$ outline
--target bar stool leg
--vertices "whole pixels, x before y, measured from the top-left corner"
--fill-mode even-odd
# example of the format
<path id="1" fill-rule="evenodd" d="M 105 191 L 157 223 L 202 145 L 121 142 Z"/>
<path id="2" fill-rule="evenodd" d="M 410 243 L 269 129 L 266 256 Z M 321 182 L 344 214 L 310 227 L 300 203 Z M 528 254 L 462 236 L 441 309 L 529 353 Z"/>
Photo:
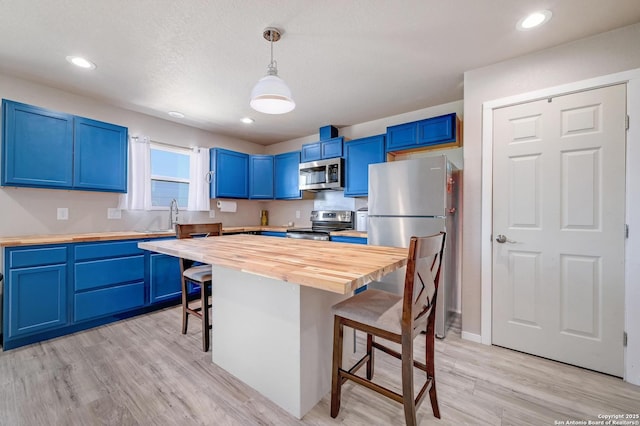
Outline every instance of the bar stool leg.
<path id="1" fill-rule="evenodd" d="M 207 295 L 208 291 L 208 285 L 205 283 L 201 283 L 201 303 L 202 325 L 202 332 L 203 352 L 208 352 L 210 344 L 209 339 L 209 316 L 208 299 Z"/>
<path id="2" fill-rule="evenodd" d="M 416 426 L 417 424 L 413 382 L 413 343 L 410 336 L 405 339 L 403 335 L 402 350 L 402 392 L 406 426 Z"/>
<path id="3" fill-rule="evenodd" d="M 188 310 L 187 312 L 188 305 L 187 290 L 186 285 L 186 281 L 182 277 L 182 285 L 181 283 L 182 289 L 182 334 L 186 334 L 188 326 Z"/>
<path id="4" fill-rule="evenodd" d="M 340 376 L 339 371 L 342 367 L 343 343 L 343 326 L 339 318 L 336 316 L 334 320 L 334 331 L 333 354 L 332 376 L 331 399 L 331 417 L 333 418 L 337 417 L 340 409 L 340 405 L 342 380 Z"/>

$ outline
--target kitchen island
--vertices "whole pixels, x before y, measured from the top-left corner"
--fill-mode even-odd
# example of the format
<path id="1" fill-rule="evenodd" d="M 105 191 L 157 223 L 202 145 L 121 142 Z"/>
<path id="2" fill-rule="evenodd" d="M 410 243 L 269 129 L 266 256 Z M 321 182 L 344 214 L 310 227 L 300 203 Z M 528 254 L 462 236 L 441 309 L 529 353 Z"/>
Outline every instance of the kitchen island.
<path id="1" fill-rule="evenodd" d="M 212 305 L 212 358 L 213 362 L 256 389 L 296 417 L 301 418 L 330 390 L 333 319 L 329 311 L 332 305 L 350 296 L 355 289 L 406 265 L 407 249 L 309 240 L 301 240 L 249 235 L 229 235 L 216 237 L 138 243 L 140 248 L 213 265 Z"/>

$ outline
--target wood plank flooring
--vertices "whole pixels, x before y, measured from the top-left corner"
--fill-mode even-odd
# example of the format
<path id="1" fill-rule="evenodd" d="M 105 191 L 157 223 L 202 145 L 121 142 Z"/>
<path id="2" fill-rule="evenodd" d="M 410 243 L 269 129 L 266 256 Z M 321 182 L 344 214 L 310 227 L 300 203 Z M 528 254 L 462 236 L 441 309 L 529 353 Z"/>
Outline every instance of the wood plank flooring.
<path id="1" fill-rule="evenodd" d="M 232 376 L 211 363 L 211 352 L 202 353 L 198 324 L 193 322 L 187 336 L 180 335 L 181 313 L 180 308 L 171 308 L 143 316 L 0 354 L 0 424 L 14 426 L 63 425 L 404 425 L 403 407 L 364 388 L 348 383 L 343 388 L 342 407 L 337 420 L 329 417 L 329 394 L 301 420 L 296 419 Z M 497 347 L 490 347 L 461 340 L 458 330 L 452 330 L 444 341 L 436 341 L 436 377 L 442 420 L 433 418 L 428 398 L 418 411 L 420 425 L 553 425 L 555 420 L 598 420 L 598 414 L 640 414 L 640 388 L 612 377 Z M 376 376 L 382 383 L 399 385 L 399 369 L 395 360 L 381 354 L 377 357 Z M 358 351 L 362 350 L 362 339 L 358 338 Z"/>

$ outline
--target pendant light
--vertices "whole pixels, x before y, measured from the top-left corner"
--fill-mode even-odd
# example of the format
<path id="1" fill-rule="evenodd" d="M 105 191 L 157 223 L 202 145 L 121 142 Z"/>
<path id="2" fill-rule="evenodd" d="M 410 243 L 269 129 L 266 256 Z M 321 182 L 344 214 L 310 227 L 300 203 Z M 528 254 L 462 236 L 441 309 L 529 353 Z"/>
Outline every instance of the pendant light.
<path id="1" fill-rule="evenodd" d="M 271 60 L 268 66 L 267 75 L 261 78 L 254 87 L 251 93 L 251 97 L 250 106 L 257 111 L 268 114 L 283 114 L 292 111 L 295 107 L 295 103 L 292 98 L 291 91 L 284 81 L 277 75 L 277 63 L 273 58 L 273 43 L 278 41 L 282 35 L 277 28 L 269 27 L 263 31 L 263 37 L 270 42 L 271 50 Z"/>

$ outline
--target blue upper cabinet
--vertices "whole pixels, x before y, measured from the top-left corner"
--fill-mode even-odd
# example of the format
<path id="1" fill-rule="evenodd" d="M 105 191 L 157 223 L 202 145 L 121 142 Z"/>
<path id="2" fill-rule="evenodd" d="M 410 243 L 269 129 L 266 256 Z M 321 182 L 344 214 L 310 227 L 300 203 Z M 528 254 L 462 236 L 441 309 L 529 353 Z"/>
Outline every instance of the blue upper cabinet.
<path id="1" fill-rule="evenodd" d="M 120 126 L 79 117 L 75 117 L 74 122 L 75 139 L 74 152 L 74 187 L 78 189 L 87 189 L 116 192 L 127 192 L 127 129 Z"/>
<path id="2" fill-rule="evenodd" d="M 248 154 L 217 148 L 210 150 L 210 160 L 212 176 L 210 188 L 211 198 L 248 198 L 249 192 L 248 178 L 249 164 L 249 156 Z"/>
<path id="3" fill-rule="evenodd" d="M 346 182 L 345 186 L 344 195 L 354 197 L 368 195 L 368 168 L 369 164 L 381 163 L 385 161 L 385 135 L 378 135 L 349 141 L 344 144 L 345 150 L 345 178 Z"/>
<path id="4" fill-rule="evenodd" d="M 2 170 L 1 185 L 28 186 L 59 188 L 68 188 L 72 187 L 73 155 L 73 116 L 11 101 L 3 100 L 2 104 L 3 114 Z"/>
<path id="5" fill-rule="evenodd" d="M 389 152 L 428 147 L 432 145 L 449 144 L 459 144 L 459 121 L 454 113 L 450 114 L 414 122 L 387 127 L 386 142 L 386 151 Z"/>
<path id="6" fill-rule="evenodd" d="M 2 185 L 25 186 L 51 188 L 123 192 L 127 192 L 127 128 L 6 100 L 3 101 Z"/>
<path id="7" fill-rule="evenodd" d="M 249 160 L 249 199 L 274 199 L 274 157 L 271 155 L 250 155 Z"/>
<path id="8" fill-rule="evenodd" d="M 301 192 L 299 189 L 299 175 L 300 153 L 299 151 L 285 153 L 274 156 L 275 180 L 275 199 L 299 199 L 302 197 Z"/>
<path id="9" fill-rule="evenodd" d="M 322 159 L 321 142 L 315 142 L 317 143 L 304 144 L 301 149 L 301 162 L 316 161 Z"/>
<path id="10" fill-rule="evenodd" d="M 342 137 L 335 138 L 314 143 L 308 144 L 303 144 L 301 152 L 301 162 L 306 162 L 339 157 L 343 157 L 343 148 L 344 138 Z"/>

